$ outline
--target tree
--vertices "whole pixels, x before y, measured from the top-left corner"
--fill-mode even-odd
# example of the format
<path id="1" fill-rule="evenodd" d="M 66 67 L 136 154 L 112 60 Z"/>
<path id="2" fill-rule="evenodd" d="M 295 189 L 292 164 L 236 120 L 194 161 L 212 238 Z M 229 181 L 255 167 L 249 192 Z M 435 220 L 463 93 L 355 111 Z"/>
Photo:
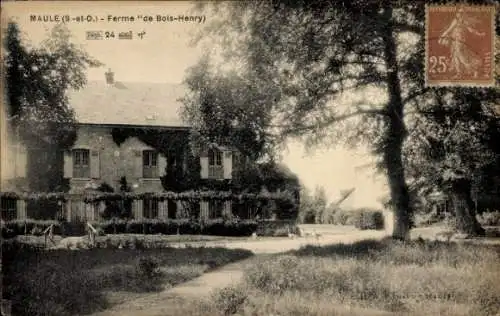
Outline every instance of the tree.
<path id="1" fill-rule="evenodd" d="M 185 105 L 182 112 L 183 117 L 193 128 L 192 143 L 198 147 L 207 142 L 229 145 L 237 149 L 244 157 L 252 162 L 272 156 L 274 143 L 270 133 L 265 128 L 271 123 L 271 113 L 267 113 L 264 105 L 272 100 L 273 96 L 277 94 L 276 88 L 267 86 L 256 77 L 247 76 L 243 77 L 234 71 L 220 75 L 210 65 L 210 59 L 206 54 L 200 62 L 189 70 L 186 79 L 189 93 L 182 99 Z"/>
<path id="2" fill-rule="evenodd" d="M 324 187 L 320 186 L 316 186 L 314 194 L 313 207 L 315 211 L 316 215 L 316 223 L 321 224 L 326 223 L 328 219 L 327 208 L 328 201 Z"/>
<path id="3" fill-rule="evenodd" d="M 500 136 L 500 127 L 498 118 L 485 101 L 500 102 L 500 92 L 492 90 L 479 93 L 475 90 L 461 89 L 451 89 L 442 95 L 437 92 L 435 105 L 431 107 L 423 105 L 418 118 L 415 122 L 405 149 L 405 160 L 409 177 L 414 181 L 416 189 L 424 195 L 437 190 L 443 192 L 451 198 L 455 211 L 457 231 L 471 235 L 484 235 L 484 230 L 476 220 L 475 201 L 482 200 L 490 195 L 498 194 L 500 154 L 500 148 L 497 141 Z"/>
<path id="4" fill-rule="evenodd" d="M 40 47 L 29 47 L 24 43 L 18 25 L 12 21 L 8 25 L 5 39 L 6 57 L 4 61 L 6 77 L 8 109 L 8 117 L 21 140 L 28 148 L 40 148 L 45 155 L 29 155 L 34 158 L 46 157 L 36 162 L 36 166 L 31 166 L 30 170 L 35 170 L 39 173 L 31 178 L 31 189 L 40 190 L 54 190 L 62 178 L 62 166 L 53 166 L 56 161 L 62 164 L 62 150 L 69 148 L 73 143 L 76 137 L 74 112 L 68 107 L 67 89 L 80 89 L 86 84 L 86 67 L 100 66 L 101 64 L 76 45 L 70 42 L 70 33 L 66 27 L 61 24 L 53 28 L 48 38 L 41 43 Z M 43 182 L 36 182 L 45 179 L 52 179 L 55 181 Z"/>
<path id="5" fill-rule="evenodd" d="M 359 0 L 331 2 L 279 1 L 227 2 L 207 5 L 199 4 L 202 8 L 212 8 L 218 17 L 200 34 L 212 42 L 219 43 L 224 53 L 224 63 L 238 64 L 238 76 L 260 84 L 254 88 L 248 87 L 248 95 L 264 92 L 270 93 L 259 106 L 259 115 L 270 120 L 257 120 L 260 130 L 280 136 L 306 136 L 309 144 L 328 140 L 332 145 L 343 141 L 355 145 L 366 142 L 372 145 L 373 152 L 380 157 L 380 166 L 387 174 L 395 220 L 393 238 L 408 239 L 412 212 L 402 155 L 404 142 L 408 134 L 407 121 L 411 112 L 418 116 L 418 105 L 432 97 L 434 90 L 425 87 L 422 67 L 424 55 L 424 3 Z M 346 92 L 354 91 L 361 95 L 370 91 L 378 94 L 379 100 L 370 96 L 364 99 L 345 99 Z M 211 91 L 209 86 L 203 85 L 196 92 Z M 230 104 L 222 104 L 224 111 L 232 112 Z M 246 104 L 253 104 L 251 97 Z M 436 90 L 447 91 L 447 87 Z"/>
<path id="6" fill-rule="evenodd" d="M 300 223 L 311 224 L 316 223 L 316 211 L 314 208 L 314 201 L 313 197 L 308 189 L 303 185 L 301 185 L 300 192 L 300 201 L 299 214 L 298 218 Z"/>

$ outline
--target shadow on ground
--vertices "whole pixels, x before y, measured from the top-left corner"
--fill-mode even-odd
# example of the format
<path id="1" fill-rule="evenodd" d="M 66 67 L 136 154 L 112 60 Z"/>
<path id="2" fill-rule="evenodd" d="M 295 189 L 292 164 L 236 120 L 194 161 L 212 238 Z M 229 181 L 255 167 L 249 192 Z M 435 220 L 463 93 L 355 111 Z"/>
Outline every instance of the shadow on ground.
<path id="1" fill-rule="evenodd" d="M 394 264 L 413 264 L 422 265 L 437 261 L 441 261 L 445 260 L 451 265 L 463 260 L 477 261 L 475 259 L 481 260 L 477 257 L 483 250 L 492 250 L 500 256 L 500 245 L 480 244 L 473 244 L 460 241 L 444 241 L 419 239 L 405 242 L 396 241 L 389 237 L 380 240 L 370 239 L 347 244 L 342 243 L 323 246 L 318 246 L 308 245 L 296 250 L 286 252 L 286 254 L 301 257 L 321 257 L 350 258 L 358 260 L 388 261 Z"/>
<path id="2" fill-rule="evenodd" d="M 12 310 L 15 315 L 65 315 L 86 314 L 107 308 L 117 303 L 108 301 L 106 293 L 111 292 L 126 293 L 120 297 L 122 301 L 127 301 L 145 293 L 158 292 L 197 277 L 207 272 L 254 255 L 251 251 L 240 249 L 210 248 L 129 249 L 54 250 L 49 251 L 23 245 L 10 244 L 2 247 L 3 291 L 5 299 L 12 300 Z"/>

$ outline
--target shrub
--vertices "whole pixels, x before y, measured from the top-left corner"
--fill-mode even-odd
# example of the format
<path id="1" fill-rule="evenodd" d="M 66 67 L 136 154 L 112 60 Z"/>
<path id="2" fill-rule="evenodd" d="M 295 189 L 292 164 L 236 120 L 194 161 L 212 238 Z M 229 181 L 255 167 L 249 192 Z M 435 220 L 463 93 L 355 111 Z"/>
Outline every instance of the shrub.
<path id="1" fill-rule="evenodd" d="M 99 236 L 105 236 L 106 234 L 102 228 L 101 227 L 97 227 L 99 228 L 96 228 L 96 235 Z"/>
<path id="2" fill-rule="evenodd" d="M 355 227 L 362 230 L 375 229 L 379 230 L 384 229 L 384 217 L 381 211 L 363 208 L 358 210 L 354 211 L 353 216 L 353 223 Z"/>
<path id="3" fill-rule="evenodd" d="M 145 248 L 144 241 L 137 238 L 133 238 L 131 242 L 131 248 L 138 249 L 143 249 Z"/>
<path id="4" fill-rule="evenodd" d="M 138 259 L 135 268 L 135 285 L 139 290 L 152 291 L 158 290 L 160 287 L 160 279 L 162 275 L 160 268 L 160 262 L 155 257 L 150 256 L 146 257 L 142 257 Z"/>
<path id="5" fill-rule="evenodd" d="M 15 237 L 16 235 L 14 230 L 4 226 L 2 226 L 2 228 L 1 235 L 3 239 L 6 239 Z"/>
<path id="6" fill-rule="evenodd" d="M 496 211 L 492 212 L 485 212 L 480 215 L 478 215 L 478 220 L 482 226 L 500 226 L 500 211 Z"/>
<path id="7" fill-rule="evenodd" d="M 299 267 L 299 262 L 297 258 L 293 256 L 282 256 L 275 261 L 259 264 L 246 271 L 245 278 L 248 284 L 262 291 L 275 294 L 281 294 L 285 291 L 290 290 L 296 290 L 305 285 L 304 281 L 311 275 L 308 272 L 309 268 L 304 270 L 303 267 Z"/>
<path id="8" fill-rule="evenodd" d="M 350 212 L 345 211 L 341 210 L 338 210 L 338 211 L 334 213 L 332 219 L 333 223 L 331 224 L 340 225 L 349 225 L 349 220 L 351 216 Z"/>
<path id="9" fill-rule="evenodd" d="M 225 315 L 232 315 L 237 313 L 240 309 L 247 299 L 247 295 L 242 289 L 230 286 L 221 289 L 212 294 L 212 301 L 217 310 Z"/>
<path id="10" fill-rule="evenodd" d="M 276 237 L 287 237 L 289 233 L 298 234 L 300 229 L 296 226 L 294 222 L 290 221 L 276 220 L 278 221 L 265 221 L 259 222 L 256 232 L 259 236 Z"/>
<path id="11" fill-rule="evenodd" d="M 419 214 L 415 214 L 415 226 L 418 227 L 423 227 L 438 223 L 444 220 L 445 219 L 445 215 L 443 213 L 439 214 L 435 212 L 431 212 L 429 213 Z"/>
<path id="12" fill-rule="evenodd" d="M 213 220 L 208 220 L 202 223 L 201 233 L 207 235 L 232 236 L 250 236 L 257 228 L 257 221 L 230 219 L 226 220 L 222 219 L 211 219 Z"/>
<path id="13" fill-rule="evenodd" d="M 200 222 L 187 219 L 182 219 L 177 222 L 180 235 L 181 234 L 198 234 L 202 231 L 201 230 Z"/>
<path id="14" fill-rule="evenodd" d="M 35 236 L 39 236 L 43 235 L 44 230 L 40 227 L 38 226 L 34 226 L 31 231 L 30 234 Z"/>
<path id="15" fill-rule="evenodd" d="M 97 228 L 101 228 L 104 232 L 106 234 L 115 234 L 126 233 L 126 227 L 127 221 L 122 219 L 114 218 L 112 219 L 97 223 L 93 226 L 97 229 Z"/>
<path id="16" fill-rule="evenodd" d="M 159 273 L 159 262 L 153 257 L 142 257 L 138 259 L 136 266 L 136 271 L 139 276 L 148 277 L 146 278 L 151 278 L 155 276 Z"/>

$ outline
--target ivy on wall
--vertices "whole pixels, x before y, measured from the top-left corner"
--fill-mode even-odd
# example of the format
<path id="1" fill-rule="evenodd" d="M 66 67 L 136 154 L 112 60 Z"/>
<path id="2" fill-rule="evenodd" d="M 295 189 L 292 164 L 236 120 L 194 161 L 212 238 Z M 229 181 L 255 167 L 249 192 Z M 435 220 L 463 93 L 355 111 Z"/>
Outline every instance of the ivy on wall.
<path id="1" fill-rule="evenodd" d="M 233 194 L 261 194 L 263 187 L 269 191 L 274 192 L 281 190 L 293 195 L 293 199 L 277 199 L 272 201 L 273 207 L 266 201 L 262 200 L 260 204 L 279 209 L 287 213 L 298 203 L 298 178 L 289 171 L 283 171 L 281 167 L 274 164 L 267 164 L 261 165 L 251 164 L 243 168 L 234 168 L 233 179 L 229 180 L 207 179 L 201 179 L 200 174 L 201 167 L 198 152 L 191 149 L 197 145 L 192 142 L 193 136 L 189 130 L 166 130 L 135 128 L 113 128 L 112 133 L 113 140 L 117 145 L 121 145 L 130 137 L 137 137 L 138 139 L 167 157 L 167 166 L 166 175 L 161 179 L 163 188 L 167 191 L 179 193 L 186 192 L 203 191 L 219 192 Z M 212 193 L 208 199 L 213 199 L 216 194 Z M 177 195 L 176 199 L 184 200 L 185 198 Z M 201 198 L 196 196 L 195 200 Z"/>
<path id="2" fill-rule="evenodd" d="M 228 191 L 192 191 L 178 192 L 167 191 L 165 192 L 152 192 L 144 193 L 122 192 L 118 193 L 108 192 L 89 192 L 81 195 L 69 194 L 61 192 L 57 193 L 32 193 L 0 192 L 0 198 L 5 199 L 42 200 L 64 201 L 69 200 L 74 196 L 81 196 L 86 203 L 91 203 L 101 201 L 135 200 L 150 199 L 157 199 L 161 201 L 170 200 L 188 201 L 193 202 L 216 200 L 229 200 L 241 202 L 248 201 L 257 201 L 266 202 L 271 200 L 276 201 L 288 202 L 293 203 L 294 199 L 293 194 L 285 191 L 273 193 L 265 192 L 257 194 L 249 193 L 238 194 Z"/>
<path id="3" fill-rule="evenodd" d="M 167 157 L 167 166 L 166 175 L 160 179 L 165 190 L 175 192 L 181 192 L 191 190 L 211 190 L 216 191 L 249 192 L 259 192 L 261 188 L 261 184 L 248 179 L 253 185 L 247 185 L 248 180 L 241 184 L 236 180 L 201 179 L 200 174 L 201 169 L 200 160 L 198 154 L 192 150 L 191 145 L 192 136 L 190 131 L 182 130 L 164 130 L 141 128 L 113 128 L 111 133 L 114 142 L 119 146 L 125 142 L 129 137 L 136 137 L 141 141 L 154 148 L 160 153 Z"/>
<path id="4" fill-rule="evenodd" d="M 189 146 L 190 132 L 185 130 L 162 130 L 150 128 L 113 128 L 111 134 L 114 142 L 119 146 L 125 142 L 128 138 L 135 137 L 156 150 L 167 158 L 167 166 L 166 175 L 160 179 L 165 190 L 176 192 L 199 188 L 200 184 L 200 165 L 199 158 L 192 153 Z"/>

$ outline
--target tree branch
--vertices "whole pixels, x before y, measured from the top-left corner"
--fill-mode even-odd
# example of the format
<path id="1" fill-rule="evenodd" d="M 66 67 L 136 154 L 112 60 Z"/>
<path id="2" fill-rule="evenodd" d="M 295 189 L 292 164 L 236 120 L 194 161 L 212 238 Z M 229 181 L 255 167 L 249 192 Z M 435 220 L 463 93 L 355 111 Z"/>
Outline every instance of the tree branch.
<path id="1" fill-rule="evenodd" d="M 315 124 L 300 126 L 295 126 L 295 127 L 288 125 L 271 125 L 270 128 L 284 128 L 283 134 L 290 134 L 300 132 L 304 132 L 310 130 L 325 128 L 334 123 L 343 121 L 357 116 L 364 115 L 386 115 L 385 111 L 380 109 L 360 109 L 354 112 L 332 117 L 319 123 Z"/>
<path id="2" fill-rule="evenodd" d="M 402 32 L 409 32 L 414 33 L 418 35 L 423 35 L 425 30 L 425 28 L 417 25 L 412 25 L 401 23 L 395 22 L 394 24 L 394 28 L 399 30 Z"/>
<path id="3" fill-rule="evenodd" d="M 429 91 L 430 91 L 430 88 L 427 87 L 420 90 L 416 90 L 412 93 L 410 93 L 407 97 L 403 99 L 403 104 L 405 104 L 410 101 L 411 101 L 416 98 L 422 95 L 423 95 Z"/>

